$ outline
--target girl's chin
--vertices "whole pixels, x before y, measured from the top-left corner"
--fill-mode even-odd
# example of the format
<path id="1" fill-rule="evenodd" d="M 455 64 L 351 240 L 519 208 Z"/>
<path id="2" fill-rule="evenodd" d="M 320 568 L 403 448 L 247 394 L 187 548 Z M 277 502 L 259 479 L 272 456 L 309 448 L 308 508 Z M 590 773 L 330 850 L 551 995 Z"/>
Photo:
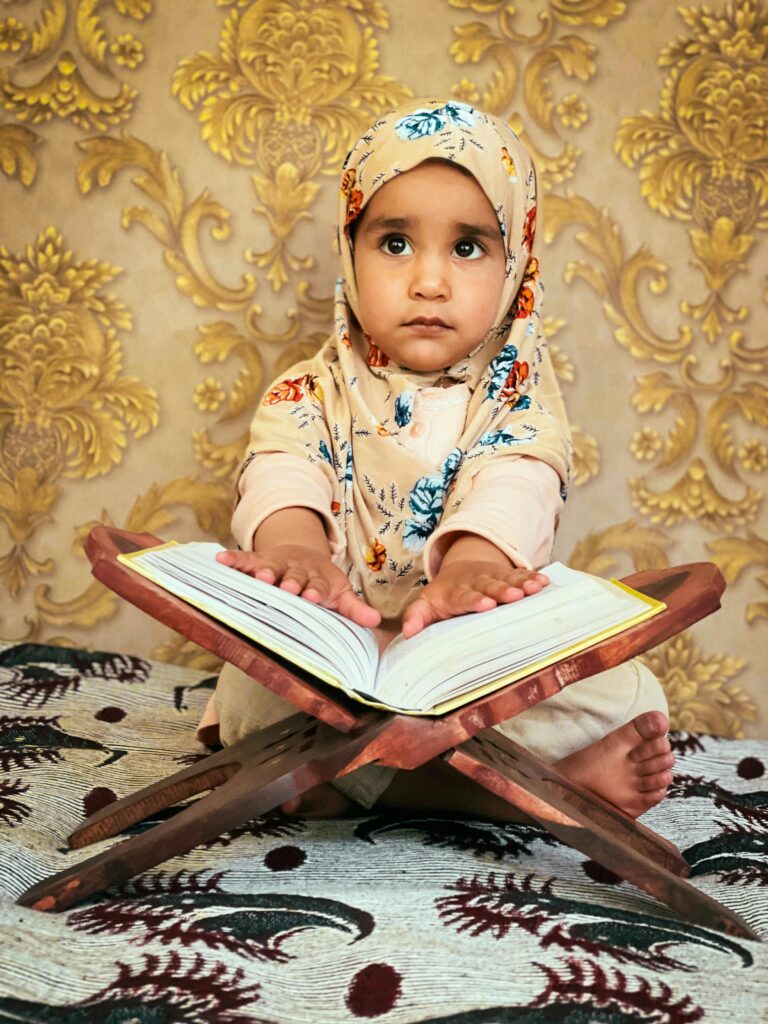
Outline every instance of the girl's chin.
<path id="1" fill-rule="evenodd" d="M 446 352 L 442 346 L 428 346 L 409 348 L 401 351 L 389 350 L 378 346 L 390 361 L 401 367 L 420 373 L 430 373 L 443 370 L 459 361 L 470 353 Z"/>

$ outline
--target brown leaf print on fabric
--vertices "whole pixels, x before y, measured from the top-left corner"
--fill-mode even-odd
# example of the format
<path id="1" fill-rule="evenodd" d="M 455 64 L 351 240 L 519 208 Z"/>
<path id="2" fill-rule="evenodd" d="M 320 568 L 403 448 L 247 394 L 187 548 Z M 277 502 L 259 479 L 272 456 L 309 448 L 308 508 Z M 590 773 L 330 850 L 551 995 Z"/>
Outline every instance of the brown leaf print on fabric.
<path id="1" fill-rule="evenodd" d="M 595 905 L 592 901 L 575 899 L 555 892 L 554 879 L 541 879 L 530 873 L 522 877 L 509 873 L 499 877 L 493 871 L 483 880 L 477 874 L 470 879 L 461 878 L 449 888 L 454 894 L 436 900 L 437 912 L 444 922 L 472 935 L 489 933 L 501 940 L 518 928 L 538 938 L 542 949 L 554 946 L 570 952 L 577 949 L 595 957 L 605 955 L 621 963 L 631 963 L 662 971 L 672 970 L 693 971 L 697 968 L 667 954 L 669 946 L 693 943 L 735 954 L 746 967 L 752 963 L 752 955 L 744 946 L 719 934 L 695 925 L 658 918 L 628 909 Z"/>

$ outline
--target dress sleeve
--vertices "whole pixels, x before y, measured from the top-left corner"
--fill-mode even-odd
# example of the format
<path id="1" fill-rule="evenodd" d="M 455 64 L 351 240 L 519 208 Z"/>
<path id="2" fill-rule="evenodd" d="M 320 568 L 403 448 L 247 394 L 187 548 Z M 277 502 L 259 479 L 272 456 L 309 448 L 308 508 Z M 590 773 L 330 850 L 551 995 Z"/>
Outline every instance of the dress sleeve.
<path id="1" fill-rule="evenodd" d="M 258 455 L 249 462 L 238 483 L 238 500 L 232 517 L 232 532 L 241 549 L 251 551 L 256 530 L 267 517 L 277 511 L 291 507 L 302 507 L 314 510 L 322 517 L 333 555 L 342 547 L 342 537 L 331 508 L 333 495 L 329 480 L 319 467 L 296 455 L 272 452 Z"/>
<path id="2" fill-rule="evenodd" d="M 440 524 L 426 544 L 424 559 L 426 577 L 431 581 L 437 573 L 443 558 L 457 532 L 473 533 L 495 544 L 517 566 L 528 569 L 539 568 L 549 562 L 558 517 L 563 505 L 558 474 L 547 463 L 531 457 L 520 457 L 496 462 L 480 470 L 474 478 L 471 491 L 454 514 Z"/>

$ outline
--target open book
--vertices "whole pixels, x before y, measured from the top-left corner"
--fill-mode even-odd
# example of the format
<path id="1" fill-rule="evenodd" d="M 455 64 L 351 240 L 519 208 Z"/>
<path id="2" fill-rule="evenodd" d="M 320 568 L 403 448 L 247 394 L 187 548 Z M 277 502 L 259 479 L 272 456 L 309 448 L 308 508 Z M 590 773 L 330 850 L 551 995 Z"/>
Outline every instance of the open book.
<path id="1" fill-rule="evenodd" d="M 118 556 L 121 563 L 254 641 L 364 704 L 408 714 L 442 714 L 594 644 L 662 611 L 665 605 L 614 580 L 607 581 L 556 562 L 543 569 L 551 584 L 536 594 L 492 610 L 435 623 L 410 639 L 395 638 L 380 657 L 375 632 L 357 625 L 341 615 L 217 562 L 214 555 L 224 549 L 216 543 L 195 542 L 184 544 L 172 543 Z"/>

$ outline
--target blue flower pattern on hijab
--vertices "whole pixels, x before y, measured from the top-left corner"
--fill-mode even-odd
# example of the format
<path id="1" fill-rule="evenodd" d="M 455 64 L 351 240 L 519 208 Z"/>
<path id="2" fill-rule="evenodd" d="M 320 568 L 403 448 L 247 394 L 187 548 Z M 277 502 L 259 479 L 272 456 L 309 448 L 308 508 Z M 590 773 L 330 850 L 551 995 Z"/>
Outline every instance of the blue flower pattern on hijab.
<path id="1" fill-rule="evenodd" d="M 458 447 L 451 450 L 444 461 L 439 474 L 428 474 L 418 479 L 410 492 L 408 502 L 413 517 L 405 521 L 403 533 L 403 544 L 407 549 L 417 551 L 424 547 L 427 540 L 438 524 L 443 512 L 447 495 L 461 464 L 464 452 Z"/>
<path id="2" fill-rule="evenodd" d="M 505 427 L 500 430 L 494 431 L 487 431 L 480 436 L 475 447 L 502 446 L 506 446 L 531 442 L 537 436 L 538 432 L 535 428 L 528 425 L 523 425 L 524 434 L 516 436 L 513 432 L 511 427 Z"/>
<path id="3" fill-rule="evenodd" d="M 420 108 L 400 119 L 395 126 L 395 130 L 400 138 L 407 141 L 435 134 L 443 130 L 448 122 L 461 126 L 471 126 L 476 121 L 476 114 L 474 108 L 466 104 L 458 102 L 450 102 L 435 109 Z"/>
<path id="4" fill-rule="evenodd" d="M 495 399 L 506 381 L 518 356 L 518 349 L 513 343 L 507 343 L 489 364 L 490 380 L 487 389 L 486 399 Z M 530 396 L 524 396 L 519 399 L 515 408 L 519 411 L 530 407 Z"/>
<path id="5" fill-rule="evenodd" d="M 411 422 L 414 398 L 414 392 L 406 391 L 398 395 L 395 401 L 395 421 L 398 427 L 405 427 Z"/>

